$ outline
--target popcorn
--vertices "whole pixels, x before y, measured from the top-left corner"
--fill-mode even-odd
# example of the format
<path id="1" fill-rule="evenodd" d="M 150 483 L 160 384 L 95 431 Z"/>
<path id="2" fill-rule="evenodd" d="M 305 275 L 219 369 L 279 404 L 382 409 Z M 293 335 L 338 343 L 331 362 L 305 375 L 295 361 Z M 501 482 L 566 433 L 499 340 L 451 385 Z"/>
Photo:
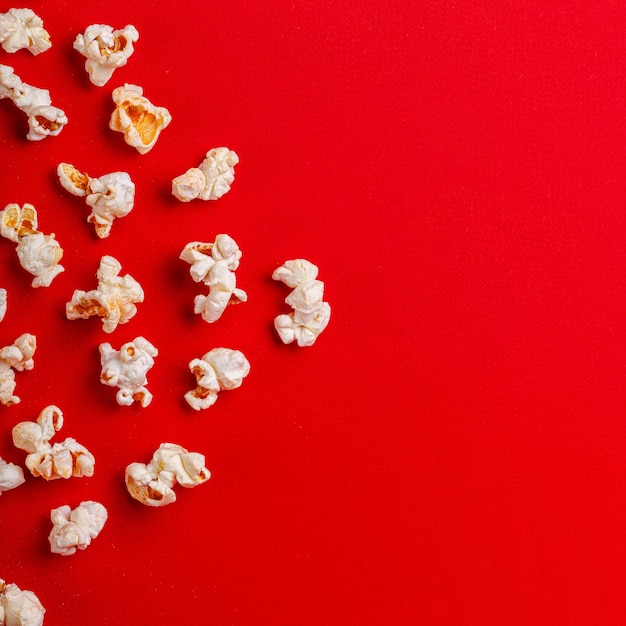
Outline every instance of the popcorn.
<path id="1" fill-rule="evenodd" d="M 4 319 L 7 309 L 7 290 L 3 288 L 0 288 L 0 322 Z"/>
<path id="2" fill-rule="evenodd" d="M 294 309 L 292 313 L 280 315 L 275 318 L 274 324 L 281 340 L 287 344 L 296 341 L 299 346 L 312 346 L 319 335 L 326 327 L 329 321 L 331 312 L 330 305 L 323 301 L 324 289 L 324 282 L 316 280 L 318 273 L 318 267 L 303 258 L 288 261 L 274 271 L 272 278 L 282 282 L 294 289 L 285 301 Z"/>
<path id="3" fill-rule="evenodd" d="M 31 283 L 32 287 L 49 286 L 57 275 L 64 271 L 64 267 L 59 263 L 63 255 L 63 250 L 60 245 L 55 239 L 55 234 L 45 235 L 38 230 L 38 222 L 36 209 L 33 205 L 26 203 L 20 209 L 19 205 L 13 203 L 6 206 L 0 213 L 0 235 L 18 244 L 16 250 L 19 261 L 23 268 L 35 277 Z"/>
<path id="4" fill-rule="evenodd" d="M 75 477 L 92 476 L 94 472 L 95 460 L 93 456 L 87 449 L 72 438 L 67 438 L 61 443 L 50 444 L 49 440 L 63 427 L 63 412 L 52 404 L 42 410 L 36 422 L 26 421 L 18 423 L 12 430 L 12 436 L 14 445 L 28 453 L 25 463 L 32 475 L 36 477 L 40 476 L 46 480 Z"/>
<path id="5" fill-rule="evenodd" d="M 139 37 L 138 32 L 134 26 L 128 25 L 123 29 L 114 31 L 111 26 L 100 24 L 95 24 L 87 27 L 83 35 L 79 34 L 76 38 L 73 45 L 74 49 L 86 57 L 85 68 L 89 75 L 90 81 L 97 86 L 102 86 L 108 82 L 116 68 L 126 65 L 128 59 L 134 51 L 133 43 L 137 41 Z"/>
<path id="6" fill-rule="evenodd" d="M 84 550 L 90 545 L 92 539 L 97 538 L 108 518 L 108 511 L 101 503 L 93 501 L 83 501 L 73 511 L 68 504 L 52 510 L 50 515 L 53 527 L 49 535 L 49 541 L 52 553 L 59 554 L 65 556 L 75 554 L 77 549 Z"/>
<path id="7" fill-rule="evenodd" d="M 45 610 L 38 598 L 32 591 L 24 590 L 23 592 L 16 584 L 6 584 L 4 580 L 0 578 L 0 626 L 41 626 L 43 623 Z"/>
<path id="8" fill-rule="evenodd" d="M 110 343 L 101 343 L 99 347 L 102 368 L 100 380 L 104 385 L 117 386 L 119 390 L 116 395 L 116 400 L 119 405 L 130 406 L 134 401 L 138 401 L 142 407 L 148 406 L 154 396 L 146 389 L 147 381 L 147 373 L 154 364 L 154 359 L 158 354 L 158 350 L 142 336 L 136 338 L 131 342 L 125 343 L 119 351 L 112 348 Z"/>
<path id="9" fill-rule="evenodd" d="M 234 271 L 238 266 L 242 253 L 235 241 L 229 235 L 221 234 L 216 237 L 215 243 L 192 242 L 188 243 L 181 253 L 179 258 L 191 264 L 190 273 L 194 282 L 201 282 L 209 287 L 209 295 L 197 295 L 194 300 L 194 312 L 201 315 L 204 320 L 211 323 L 220 318 L 228 304 L 247 301 L 247 293 L 236 287 L 236 279 Z"/>
<path id="10" fill-rule="evenodd" d="M 7 12 L 0 15 L 0 43 L 6 52 L 13 53 L 21 49 L 28 49 L 33 55 L 37 55 L 51 48 L 50 34 L 43 28 L 43 20 L 30 9 L 26 8 L 21 9 L 13 8 Z"/>
<path id="11" fill-rule="evenodd" d="M 126 83 L 123 87 L 116 88 L 111 95 L 117 107 L 111 115 L 109 126 L 112 130 L 122 132 L 127 144 L 136 148 L 140 154 L 145 154 L 154 146 L 162 130 L 168 126 L 171 121 L 171 116 L 167 108 L 154 106 L 147 98 L 143 97 L 143 89 L 138 86 Z"/>
<path id="12" fill-rule="evenodd" d="M 102 257 L 97 273 L 98 288 L 87 292 L 79 290 L 75 290 L 71 300 L 66 305 L 66 315 L 69 320 L 84 319 L 96 315 L 102 318 L 104 332 L 110 333 L 114 331 L 118 324 L 125 324 L 136 314 L 137 308 L 135 303 L 143 302 L 144 294 L 142 287 L 136 280 L 129 275 L 119 276 L 121 265 L 117 259 L 108 255 Z"/>
<path id="13" fill-rule="evenodd" d="M 201 359 L 193 359 L 189 364 L 190 371 L 196 376 L 197 387 L 193 390 L 186 393 L 184 397 L 188 404 L 195 410 L 207 409 L 216 402 L 219 391 L 236 389 L 241 386 L 243 380 L 248 374 L 250 370 L 250 364 L 241 351 L 225 348 L 215 348 L 203 355 Z"/>
<path id="14" fill-rule="evenodd" d="M 130 495 L 141 503 L 149 506 L 158 507 L 170 504 L 176 500 L 176 494 L 173 489 L 174 485 L 178 482 L 182 487 L 191 488 L 207 481 L 211 475 L 210 471 L 204 466 L 205 456 L 199 453 L 190 453 L 180 445 L 169 443 L 163 443 L 154 454 L 152 460 L 147 465 L 140 463 L 132 463 L 127 466 L 125 473 L 125 482 Z"/>
<path id="15" fill-rule="evenodd" d="M 15 488 L 23 484 L 25 480 L 22 468 L 15 464 L 6 462 L 0 456 L 0 495 L 4 492 Z"/>
<path id="16" fill-rule="evenodd" d="M 16 385 L 15 378 L 15 371 L 31 370 L 34 366 L 33 356 L 36 349 L 36 337 L 28 333 L 25 333 L 18 337 L 12 345 L 3 347 L 0 351 L 0 403 L 9 406 L 19 403 L 21 399 L 17 396 L 13 395 Z"/>
<path id="17" fill-rule="evenodd" d="M 197 198 L 204 200 L 216 200 L 229 191 L 235 175 L 234 167 L 239 161 L 238 155 L 233 151 L 225 147 L 218 147 L 210 150 L 201 164 L 196 168 L 191 168 L 183 174 L 172 180 L 172 194 L 182 202 L 188 202 Z"/>
<path id="18" fill-rule="evenodd" d="M 86 173 L 81 173 L 73 165 L 61 162 L 57 168 L 57 175 L 62 186 L 73 195 L 86 198 L 87 205 L 91 207 L 92 211 L 87 220 L 94 224 L 97 236 L 104 239 L 109 236 L 113 220 L 128 215 L 134 206 L 135 186 L 127 172 L 115 172 L 96 178 L 92 178 Z"/>

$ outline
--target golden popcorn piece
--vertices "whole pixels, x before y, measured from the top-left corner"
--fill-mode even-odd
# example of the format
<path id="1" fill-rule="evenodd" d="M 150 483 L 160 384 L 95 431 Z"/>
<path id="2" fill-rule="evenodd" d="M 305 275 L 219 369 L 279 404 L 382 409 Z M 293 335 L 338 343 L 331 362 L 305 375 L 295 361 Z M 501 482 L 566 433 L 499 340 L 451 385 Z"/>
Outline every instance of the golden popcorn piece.
<path id="1" fill-rule="evenodd" d="M 0 14 L 0 43 L 6 52 L 13 53 L 21 49 L 26 49 L 35 56 L 51 48 L 50 34 L 44 29 L 42 19 L 30 9 L 26 8 L 21 9 L 13 8 L 5 13 Z"/>
<path id="2" fill-rule="evenodd" d="M 51 510 L 50 516 L 53 526 L 48 538 L 52 553 L 64 556 L 75 554 L 77 550 L 85 550 L 102 530 L 108 518 L 108 511 L 101 503 L 94 501 L 83 501 L 73 511 L 68 504 Z"/>
<path id="3" fill-rule="evenodd" d="M 21 590 L 15 583 L 7 584 L 4 580 L 0 578 L 0 624 L 7 626 L 42 626 L 44 619 L 45 609 L 37 597 L 32 591 L 26 590 Z"/>

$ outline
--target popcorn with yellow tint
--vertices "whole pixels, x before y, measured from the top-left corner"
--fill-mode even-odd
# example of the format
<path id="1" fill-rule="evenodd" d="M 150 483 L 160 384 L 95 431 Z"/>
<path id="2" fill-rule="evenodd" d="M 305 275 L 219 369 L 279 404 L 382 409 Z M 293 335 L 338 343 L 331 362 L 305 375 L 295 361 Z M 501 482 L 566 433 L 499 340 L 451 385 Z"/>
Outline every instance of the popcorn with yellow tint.
<path id="1" fill-rule="evenodd" d="M 104 505 L 95 501 L 83 501 L 73 511 L 70 506 L 66 505 L 53 509 L 50 514 L 53 527 L 48 537 L 52 553 L 59 554 L 63 556 L 72 555 L 78 550 L 85 550 L 90 544 L 101 532 L 108 518 L 108 512 Z"/>
<path id="2" fill-rule="evenodd" d="M 15 464 L 7 462 L 0 457 L 0 495 L 4 492 L 15 488 L 21 485 L 25 482 L 24 474 L 22 468 Z"/>
<path id="3" fill-rule="evenodd" d="M 5 13 L 0 14 L 0 43 L 6 52 L 13 53 L 21 49 L 28 49 L 34 56 L 46 51 L 52 46 L 50 36 L 43 26 L 43 20 L 30 9 L 26 8 L 12 8 Z"/>
<path id="4" fill-rule="evenodd" d="M 24 333 L 15 340 L 13 344 L 4 347 L 0 349 L 0 403 L 6 406 L 11 406 L 20 402 L 20 398 L 13 394 L 16 386 L 15 375 L 15 371 L 28 371 L 33 369 L 34 365 L 33 357 L 36 350 L 36 337 L 29 333 Z"/>
<path id="5" fill-rule="evenodd" d="M 44 619 L 45 609 L 37 597 L 32 591 L 26 590 L 21 590 L 15 583 L 7 584 L 4 580 L 0 578 L 0 626 L 42 626 Z"/>

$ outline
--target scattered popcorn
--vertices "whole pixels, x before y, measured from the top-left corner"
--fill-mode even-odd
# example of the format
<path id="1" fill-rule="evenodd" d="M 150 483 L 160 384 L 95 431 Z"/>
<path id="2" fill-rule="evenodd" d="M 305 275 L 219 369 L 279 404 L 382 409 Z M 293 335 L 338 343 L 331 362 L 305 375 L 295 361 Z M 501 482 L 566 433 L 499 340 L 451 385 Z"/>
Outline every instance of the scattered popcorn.
<path id="1" fill-rule="evenodd" d="M 214 243 L 193 242 L 187 243 L 179 257 L 190 264 L 190 274 L 195 282 L 201 282 L 209 287 L 209 295 L 196 295 L 194 302 L 194 312 L 201 315 L 204 320 L 211 323 L 220 318 L 228 304 L 247 301 L 247 293 L 236 287 L 236 279 L 234 271 L 238 266 L 242 253 L 235 241 L 229 236 L 225 234 L 219 234 Z"/>
<path id="2" fill-rule="evenodd" d="M 12 430 L 13 443 L 18 448 L 28 452 L 25 463 L 32 475 L 36 477 L 40 476 L 46 480 L 75 477 L 92 476 L 94 472 L 95 459 L 87 449 L 72 438 L 68 438 L 61 443 L 50 444 L 49 440 L 63 427 L 63 412 L 52 404 L 42 410 L 36 422 L 26 421 L 18 423 Z"/>
<path id="3" fill-rule="evenodd" d="M 0 15 L 0 43 L 6 52 L 13 53 L 21 49 L 28 49 L 33 55 L 37 55 L 51 48 L 50 34 L 43 28 L 43 20 L 30 9 L 26 8 L 21 9 L 13 8 L 7 12 Z"/>
<path id="4" fill-rule="evenodd" d="M 136 148 L 140 154 L 145 154 L 154 146 L 162 130 L 168 126 L 171 121 L 171 116 L 167 108 L 154 106 L 148 99 L 143 96 L 143 88 L 130 84 L 126 84 L 122 87 L 116 88 L 111 95 L 117 107 L 111 115 L 109 126 L 112 130 L 122 132 L 127 144 Z"/>
<path id="5" fill-rule="evenodd" d="M 110 333 L 114 331 L 118 324 L 125 324 L 136 314 L 137 308 L 135 303 L 143 302 L 144 296 L 143 290 L 139 283 L 129 275 L 119 276 L 122 266 L 113 256 L 102 256 L 97 273 L 98 288 L 87 292 L 75 289 L 71 301 L 66 304 L 66 315 L 69 320 L 84 319 L 96 315 L 103 319 L 103 331 Z"/>
<path id="6" fill-rule="evenodd" d="M 7 309 L 7 290 L 3 288 L 0 288 L 0 322 L 4 319 Z"/>
<path id="7" fill-rule="evenodd" d="M 53 106 L 48 90 L 35 87 L 24 83 L 14 72 L 12 67 L 5 65 L 0 65 L 0 99 L 7 98 L 11 99 L 17 107 L 28 116 L 29 131 L 26 138 L 31 141 L 38 141 L 48 136 L 57 136 L 69 121 L 64 111 L 57 107 Z"/>
<path id="8" fill-rule="evenodd" d="M 191 168 L 186 172 L 172 181 L 172 194 L 182 202 L 188 202 L 197 198 L 204 200 L 216 200 L 229 191 L 235 176 L 234 167 L 239 161 L 238 155 L 233 151 L 225 147 L 219 147 L 209 151 L 201 164 L 196 168 Z"/>
<path id="9" fill-rule="evenodd" d="M 277 316 L 274 321 L 275 327 L 282 341 L 287 344 L 296 341 L 299 346 L 312 346 L 319 335 L 326 327 L 329 321 L 331 312 L 330 305 L 323 301 L 324 289 L 324 282 L 316 280 L 318 273 L 318 267 L 302 258 L 288 261 L 274 271 L 272 278 L 282 282 L 294 289 L 285 301 L 294 309 L 292 313 Z"/>
<path id="10" fill-rule="evenodd" d="M 158 350 L 148 341 L 143 337 L 137 337 L 131 342 L 125 343 L 119 351 L 112 348 L 110 343 L 101 343 L 99 347 L 102 368 L 100 379 L 103 384 L 111 386 L 117 386 L 119 390 L 116 396 L 117 404 L 124 406 L 130 406 L 134 401 L 138 401 L 142 407 L 149 406 L 153 396 L 147 389 L 147 373 L 154 364 L 154 359 L 158 354 Z"/>
<path id="11" fill-rule="evenodd" d="M 0 495 L 4 492 L 15 488 L 23 484 L 25 480 L 22 468 L 15 464 L 6 462 L 0 456 Z"/>
<path id="12" fill-rule="evenodd" d="M 15 378 L 15 371 L 31 370 L 34 366 L 33 356 L 36 349 L 36 337 L 28 333 L 25 333 L 18 337 L 12 345 L 3 347 L 0 351 L 0 403 L 9 406 L 19 403 L 21 399 L 17 396 L 13 395 L 16 385 Z"/>
<path id="13" fill-rule="evenodd" d="M 169 443 L 163 443 L 154 454 L 152 460 L 147 465 L 140 463 L 132 463 L 126 467 L 125 480 L 127 488 L 131 496 L 143 504 L 156 507 L 168 505 L 176 500 L 176 495 L 172 487 L 177 483 L 186 488 L 194 487 L 207 481 L 211 475 L 210 471 L 204 466 L 205 456 L 199 453 L 190 453 L 180 445 Z"/>
<path id="14" fill-rule="evenodd" d="M 126 65 L 128 59 L 134 51 L 133 43 L 137 41 L 139 37 L 138 32 L 134 26 L 128 25 L 123 29 L 114 31 L 111 26 L 100 24 L 95 24 L 87 27 L 83 35 L 79 34 L 76 38 L 73 45 L 74 49 L 86 57 L 85 68 L 89 75 L 90 81 L 97 86 L 102 86 L 108 82 L 116 68 Z"/>
<path id="15" fill-rule="evenodd" d="M 93 501 L 83 501 L 73 511 L 68 504 L 52 510 L 50 515 L 53 527 L 49 535 L 49 541 L 52 553 L 59 554 L 65 556 L 74 554 L 77 549 L 84 550 L 90 545 L 92 539 L 97 538 L 108 518 L 108 511 L 101 503 Z"/>
<path id="16" fill-rule="evenodd" d="M 16 584 L 6 584 L 4 580 L 0 578 L 0 626 L 42 626 L 44 619 L 45 609 L 35 594 L 31 591 L 26 590 L 22 591 Z"/>
<path id="17" fill-rule="evenodd" d="M 214 348 L 199 359 L 197 358 L 190 362 L 189 367 L 191 371 L 196 377 L 197 387 L 185 394 L 185 400 L 193 409 L 198 410 L 209 408 L 216 402 L 219 391 L 236 389 L 241 386 L 243 380 L 248 374 L 250 370 L 250 364 L 241 351 L 225 348 Z"/>

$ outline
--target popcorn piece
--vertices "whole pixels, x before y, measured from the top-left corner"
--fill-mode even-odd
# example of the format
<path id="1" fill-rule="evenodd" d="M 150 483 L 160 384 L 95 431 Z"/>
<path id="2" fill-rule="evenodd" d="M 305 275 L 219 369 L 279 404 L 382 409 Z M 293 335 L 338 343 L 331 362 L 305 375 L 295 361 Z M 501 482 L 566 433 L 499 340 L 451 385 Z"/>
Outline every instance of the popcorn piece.
<path id="1" fill-rule="evenodd" d="M 36 477 L 40 476 L 46 480 L 75 477 L 92 476 L 94 472 L 95 460 L 93 456 L 87 449 L 72 438 L 68 438 L 61 443 L 50 444 L 49 440 L 63 427 L 63 412 L 52 404 L 42 410 L 36 422 L 26 421 L 18 423 L 12 430 L 13 443 L 18 448 L 28 452 L 25 463 L 32 475 Z"/>
<path id="2" fill-rule="evenodd" d="M 191 371 L 196 377 L 197 387 L 185 394 L 185 400 L 195 410 L 207 409 L 216 402 L 219 391 L 236 389 L 241 386 L 243 380 L 248 374 L 250 370 L 250 364 L 241 351 L 224 348 L 215 348 L 208 352 L 200 359 L 195 359 L 190 362 L 189 367 Z"/>
<path id="3" fill-rule="evenodd" d="M 134 26 L 128 25 L 123 29 L 114 31 L 111 26 L 100 24 L 95 24 L 87 27 L 83 35 L 79 34 L 76 38 L 73 45 L 74 49 L 86 57 L 85 68 L 89 75 L 90 81 L 97 86 L 104 86 L 112 76 L 115 69 L 125 65 L 134 51 L 133 43 L 137 41 L 139 36 L 138 32 Z"/>
<path id="4" fill-rule="evenodd" d="M 68 191 L 74 195 L 86 198 L 87 205 L 91 207 L 92 211 L 87 221 L 94 224 L 97 236 L 101 238 L 108 237 L 114 219 L 128 215 L 134 206 L 135 186 L 127 172 L 115 172 L 96 178 L 92 178 L 86 173 L 81 173 L 73 165 L 66 163 L 60 163 L 57 169 L 57 174 L 62 186 Z"/>
<path id="5" fill-rule="evenodd" d="M 119 390 L 116 396 L 117 404 L 127 407 L 137 400 L 143 408 L 149 405 L 153 396 L 147 389 L 147 373 L 154 364 L 154 359 L 158 354 L 158 350 L 148 341 L 142 337 L 137 337 L 131 342 L 125 343 L 119 351 L 112 348 L 110 343 L 101 343 L 99 347 L 102 369 L 100 379 L 103 384 L 111 386 L 117 386 Z"/>
<path id="6" fill-rule="evenodd" d="M 102 504 L 94 501 L 85 501 L 73 510 L 67 505 L 53 509 L 50 515 L 53 527 L 49 535 L 49 541 L 52 553 L 59 554 L 65 556 L 74 554 L 77 549 L 84 550 L 90 545 L 92 539 L 97 538 L 108 518 L 108 512 Z"/>
<path id="7" fill-rule="evenodd" d="M 85 319 L 95 315 L 103 319 L 103 331 L 110 333 L 114 331 L 118 324 L 125 324 L 136 314 L 137 308 L 135 303 L 143 302 L 144 293 L 139 283 L 129 275 L 119 276 L 121 265 L 113 256 L 102 256 L 97 274 L 98 288 L 87 292 L 79 290 L 75 290 L 71 301 L 66 304 L 66 317 L 71 320 L 80 318 Z"/>
<path id="8" fill-rule="evenodd" d="M 4 319 L 7 309 L 7 290 L 3 288 L 0 288 L 0 322 Z"/>
<path id="9" fill-rule="evenodd" d="M 299 346 L 310 346 L 314 344 L 318 336 L 326 327 L 329 321 L 331 312 L 330 305 L 323 301 L 324 289 L 324 282 L 316 280 L 318 273 L 318 267 L 302 258 L 288 261 L 274 271 L 272 278 L 282 282 L 294 289 L 285 301 L 294 309 L 292 313 L 277 316 L 274 321 L 275 327 L 282 341 L 287 344 L 296 341 Z"/>
<path id="10" fill-rule="evenodd" d="M 0 626 L 42 626 L 44 619 L 45 609 L 35 594 L 31 591 L 26 590 L 22 591 L 16 584 L 6 584 L 4 580 L 0 578 Z"/>
<path id="11" fill-rule="evenodd" d="M 147 465 L 139 463 L 132 463 L 126 467 L 125 480 L 127 488 L 131 496 L 145 505 L 157 507 L 164 506 L 175 501 L 176 497 L 173 487 L 177 483 L 186 488 L 192 488 L 207 481 L 211 475 L 210 471 L 204 466 L 205 456 L 199 453 L 190 453 L 180 445 L 169 443 L 163 443 L 154 454 L 152 460 Z"/>
<path id="12" fill-rule="evenodd" d="M 43 28 L 43 20 L 30 9 L 26 8 L 20 9 L 12 8 L 7 12 L 0 15 L 0 43 L 6 52 L 13 53 L 21 49 L 28 49 L 33 55 L 37 55 L 51 48 L 50 34 Z"/>
<path id="13" fill-rule="evenodd" d="M 171 116 L 167 108 L 154 106 L 148 99 L 143 96 L 143 88 L 130 84 L 126 84 L 122 87 L 116 88 L 111 95 L 117 107 L 111 115 L 109 126 L 112 130 L 122 132 L 127 144 L 136 148 L 140 154 L 145 154 L 154 146 L 162 130 L 168 126 L 171 121 Z"/>
<path id="14" fill-rule="evenodd" d="M 227 305 L 247 301 L 247 295 L 245 291 L 236 287 L 236 279 L 234 271 L 238 266 L 242 253 L 235 241 L 229 235 L 221 234 L 216 237 L 215 243 L 192 242 L 188 243 L 181 253 L 180 258 L 190 264 L 190 274 L 195 282 L 201 282 L 209 287 L 209 295 L 196 295 L 194 302 L 194 312 L 201 315 L 204 320 L 210 323 L 214 322 L 221 317 Z"/>
<path id="15" fill-rule="evenodd" d="M 6 462 L 0 456 L 0 495 L 4 492 L 16 488 L 25 482 L 25 480 L 22 468 L 15 464 Z"/>
<path id="16" fill-rule="evenodd" d="M 3 347 L 0 351 L 0 403 L 9 406 L 20 402 L 20 398 L 12 394 L 16 388 L 15 376 L 15 371 L 31 370 L 34 366 L 33 356 L 36 349 L 36 337 L 28 333 L 25 333 L 18 337 L 12 345 Z"/>
<path id="17" fill-rule="evenodd" d="M 233 151 L 225 147 L 218 147 L 210 150 L 201 164 L 196 168 L 191 168 L 186 172 L 172 181 L 172 194 L 182 202 L 188 202 L 197 198 L 204 200 L 216 200 L 229 191 L 235 177 L 234 168 L 239 161 L 238 155 Z"/>

